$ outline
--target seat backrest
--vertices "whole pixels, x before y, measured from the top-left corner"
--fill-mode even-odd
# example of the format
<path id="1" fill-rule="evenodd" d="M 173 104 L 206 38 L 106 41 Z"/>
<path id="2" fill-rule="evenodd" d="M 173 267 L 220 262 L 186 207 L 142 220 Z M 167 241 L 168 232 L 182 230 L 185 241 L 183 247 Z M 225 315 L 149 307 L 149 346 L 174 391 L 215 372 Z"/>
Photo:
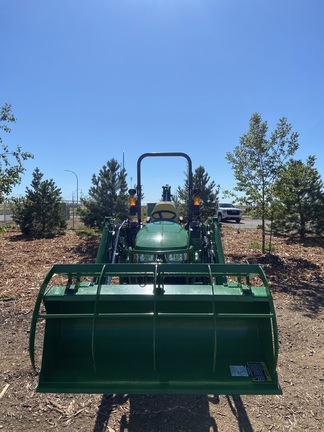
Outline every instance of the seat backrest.
<path id="1" fill-rule="evenodd" d="M 169 201 L 161 201 L 156 204 L 151 214 L 151 218 L 153 221 L 164 220 L 168 220 L 173 221 L 179 223 L 179 215 L 176 208 L 175 207 L 174 203 Z"/>

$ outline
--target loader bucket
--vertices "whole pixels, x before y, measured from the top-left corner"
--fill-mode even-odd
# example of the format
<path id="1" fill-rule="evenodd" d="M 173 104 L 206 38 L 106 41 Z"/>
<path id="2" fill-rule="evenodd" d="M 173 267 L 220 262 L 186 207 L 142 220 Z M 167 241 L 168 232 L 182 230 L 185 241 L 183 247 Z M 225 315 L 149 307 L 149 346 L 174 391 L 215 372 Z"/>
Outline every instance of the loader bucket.
<path id="1" fill-rule="evenodd" d="M 178 394 L 194 393 L 199 394 L 281 394 L 276 369 L 278 350 L 276 318 L 269 288 L 262 269 L 256 265 L 127 263 L 129 264 L 98 264 L 54 265 L 42 285 L 35 305 L 30 334 L 30 355 L 32 364 L 36 368 L 34 342 L 38 320 L 45 320 L 45 328 L 42 357 L 37 392 L 78 393 Z M 229 281 L 218 286 L 214 281 L 225 280 Z M 121 284 L 122 280 L 132 280 L 133 284 Z M 112 278 L 113 283 L 109 285 L 104 283 Z M 58 278 L 59 284 L 49 284 Z"/>

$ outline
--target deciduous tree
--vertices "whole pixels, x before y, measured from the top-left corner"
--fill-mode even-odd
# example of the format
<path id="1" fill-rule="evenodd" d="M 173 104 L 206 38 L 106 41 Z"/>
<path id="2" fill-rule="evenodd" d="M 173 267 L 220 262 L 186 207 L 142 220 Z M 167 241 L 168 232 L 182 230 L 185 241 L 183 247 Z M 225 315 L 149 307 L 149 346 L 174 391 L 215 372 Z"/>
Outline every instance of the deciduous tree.
<path id="1" fill-rule="evenodd" d="M 4 143 L 2 138 L 0 135 L 0 142 L 2 149 L 0 155 L 0 203 L 2 203 L 5 197 L 11 193 L 14 186 L 18 185 L 21 181 L 21 174 L 25 173 L 25 169 L 22 162 L 34 156 L 31 153 L 22 151 L 20 146 L 16 146 L 14 150 L 10 149 L 9 146 Z M 11 104 L 5 104 L 0 111 L 0 129 L 6 133 L 11 133 L 10 123 L 15 123 L 16 119 L 11 110 Z"/>
<path id="2" fill-rule="evenodd" d="M 237 183 L 235 190 L 244 194 L 240 201 L 247 206 L 262 219 L 262 251 L 265 252 L 265 234 L 266 228 L 265 223 L 270 214 L 272 201 L 274 196 L 273 189 L 277 177 L 288 158 L 292 156 L 298 148 L 298 133 L 292 131 L 292 126 L 288 123 L 286 117 L 280 119 L 274 131 L 273 131 L 267 139 L 268 127 L 267 122 L 263 121 L 259 113 L 255 113 L 251 116 L 248 132 L 240 138 L 240 144 L 236 146 L 233 152 L 228 152 L 226 156 L 227 161 L 232 165 Z"/>

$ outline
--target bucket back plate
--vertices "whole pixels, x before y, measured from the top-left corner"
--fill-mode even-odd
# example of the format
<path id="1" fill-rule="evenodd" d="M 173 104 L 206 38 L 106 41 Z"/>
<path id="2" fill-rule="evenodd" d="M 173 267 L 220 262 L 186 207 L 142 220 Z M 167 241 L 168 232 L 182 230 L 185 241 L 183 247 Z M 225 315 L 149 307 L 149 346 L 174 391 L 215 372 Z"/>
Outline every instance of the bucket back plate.
<path id="1" fill-rule="evenodd" d="M 213 279 L 218 274 L 238 273 L 238 269 L 224 265 L 170 265 L 164 265 L 144 264 L 139 272 L 136 264 L 136 274 L 128 267 L 115 264 L 102 267 L 88 264 L 87 271 L 73 268 L 74 273 L 88 275 L 90 266 L 94 275 L 100 275 L 97 283 L 83 282 L 67 286 L 61 285 L 52 286 L 41 298 L 45 308 L 45 313 L 34 312 L 34 325 L 39 317 L 46 320 L 42 361 L 37 392 L 79 393 L 137 393 L 260 394 L 281 394 L 276 371 L 277 354 L 276 325 L 272 301 L 267 286 L 246 287 L 236 282 L 219 285 L 207 282 L 208 274 Z M 105 285 L 106 277 L 117 273 L 125 278 L 125 273 L 133 279 L 137 277 L 137 283 Z M 162 272 L 169 282 L 171 275 L 187 279 L 187 283 L 155 285 Z M 35 332 L 32 327 L 31 340 L 32 345 Z M 61 275 L 69 269 L 60 268 Z M 146 278 L 155 282 L 146 283 Z M 71 272 L 67 276 L 71 281 Z M 32 358 L 34 353 L 31 347 Z"/>

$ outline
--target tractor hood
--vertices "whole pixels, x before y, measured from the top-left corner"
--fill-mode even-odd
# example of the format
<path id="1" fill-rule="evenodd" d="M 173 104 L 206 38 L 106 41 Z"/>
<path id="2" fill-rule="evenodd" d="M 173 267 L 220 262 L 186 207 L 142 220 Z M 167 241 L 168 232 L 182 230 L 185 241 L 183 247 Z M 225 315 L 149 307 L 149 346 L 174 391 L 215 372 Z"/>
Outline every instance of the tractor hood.
<path id="1" fill-rule="evenodd" d="M 145 225 L 138 233 L 136 237 L 135 246 L 135 251 L 144 250 L 154 250 L 158 251 L 167 250 L 177 250 L 181 249 L 186 250 L 188 247 L 188 235 L 184 228 L 175 222 L 165 221 L 157 221 Z"/>

